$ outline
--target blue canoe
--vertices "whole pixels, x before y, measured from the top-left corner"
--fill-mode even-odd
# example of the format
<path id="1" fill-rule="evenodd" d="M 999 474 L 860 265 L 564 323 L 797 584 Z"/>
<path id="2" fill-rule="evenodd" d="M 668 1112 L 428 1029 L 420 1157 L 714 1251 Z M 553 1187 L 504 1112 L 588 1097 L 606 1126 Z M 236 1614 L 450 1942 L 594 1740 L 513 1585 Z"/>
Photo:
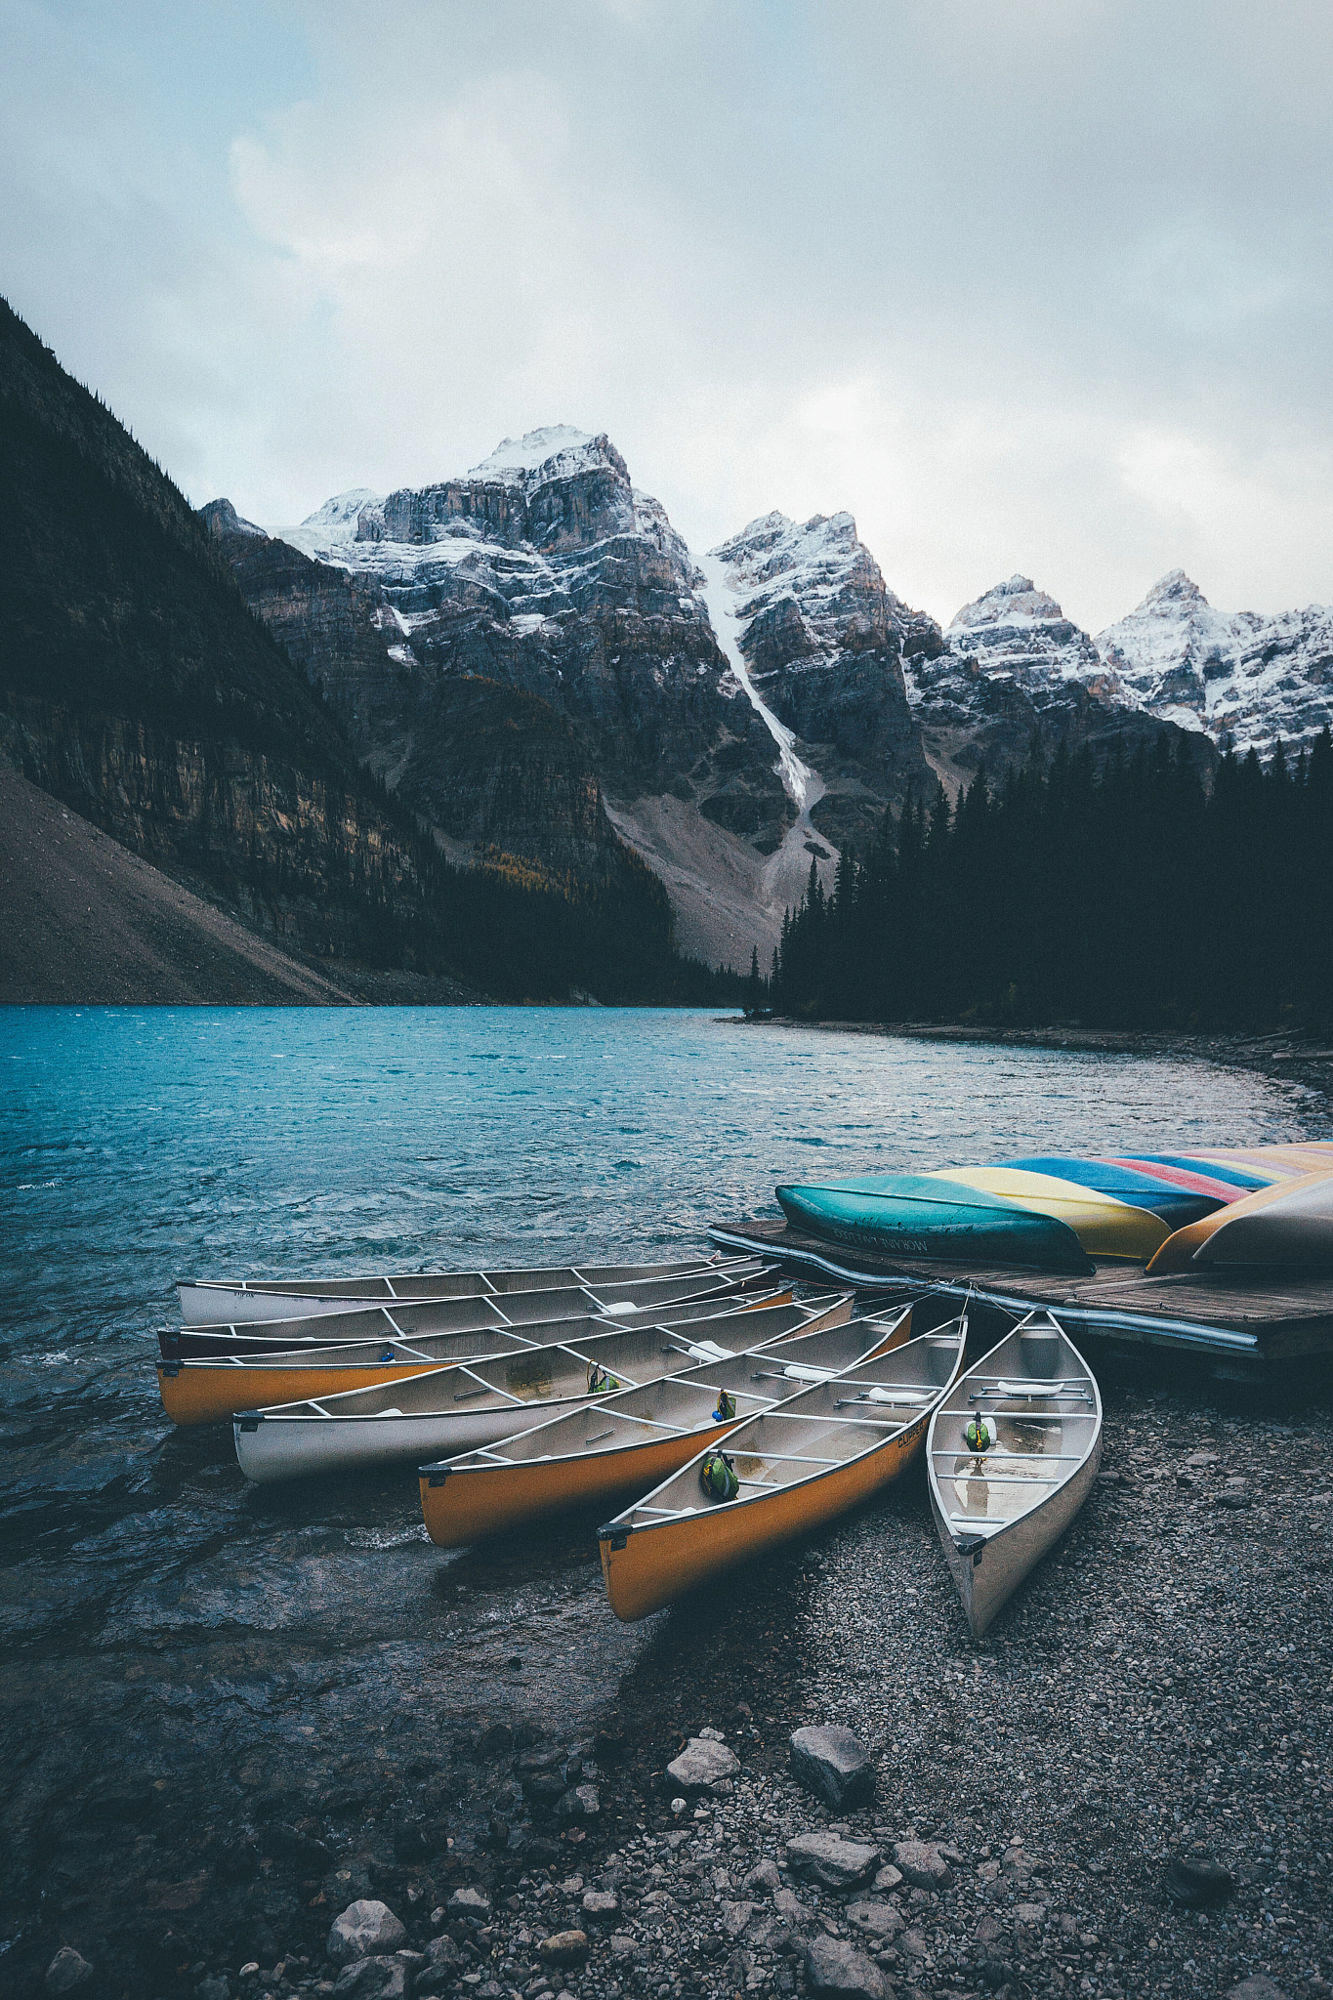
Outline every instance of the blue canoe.
<path id="1" fill-rule="evenodd" d="M 829 1185 L 783 1185 L 775 1193 L 788 1222 L 831 1240 L 888 1255 L 1025 1265 L 1068 1273 L 1089 1273 L 1095 1268 L 1073 1227 L 1056 1217 L 1044 1215 L 999 1196 L 933 1175 L 896 1174 L 851 1178 Z"/>

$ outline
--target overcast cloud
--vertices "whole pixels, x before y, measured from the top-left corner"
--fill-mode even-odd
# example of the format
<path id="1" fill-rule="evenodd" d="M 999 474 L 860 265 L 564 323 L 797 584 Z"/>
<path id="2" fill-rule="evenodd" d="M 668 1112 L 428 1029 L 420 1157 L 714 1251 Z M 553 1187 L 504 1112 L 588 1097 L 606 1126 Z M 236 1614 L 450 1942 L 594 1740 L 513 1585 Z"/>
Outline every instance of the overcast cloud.
<path id="1" fill-rule="evenodd" d="M 696 548 L 705 548 L 759 513 L 851 510 L 894 589 L 941 617 L 1019 568 L 1095 631 L 1179 563 L 1220 607 L 1269 609 L 1333 598 L 1331 10 L 1296 0 L 652 0 L 383 0 L 381 5 L 6 0 L 0 87 L 0 244 L 5 292 L 69 367 L 98 390 L 198 503 L 225 492 L 253 519 L 292 522 L 340 488 L 424 483 L 475 463 L 501 436 L 554 420 L 606 431 Z"/>

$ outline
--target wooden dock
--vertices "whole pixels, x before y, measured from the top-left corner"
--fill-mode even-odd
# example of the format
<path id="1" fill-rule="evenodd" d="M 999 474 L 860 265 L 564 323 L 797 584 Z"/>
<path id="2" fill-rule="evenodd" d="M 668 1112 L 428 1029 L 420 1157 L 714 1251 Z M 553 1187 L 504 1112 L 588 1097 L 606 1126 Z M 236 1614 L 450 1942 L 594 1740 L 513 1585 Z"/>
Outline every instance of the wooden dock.
<path id="1" fill-rule="evenodd" d="M 855 1287 L 904 1297 L 926 1289 L 946 1300 L 964 1298 L 1011 1313 L 1043 1305 L 1056 1311 L 1072 1336 L 1128 1348 L 1153 1348 L 1202 1361 L 1213 1375 L 1240 1379 L 1284 1370 L 1289 1364 L 1333 1363 L 1333 1273 L 1287 1274 L 1188 1272 L 1152 1279 L 1127 1262 L 1104 1260 L 1089 1275 L 1073 1276 L 1014 1267 L 963 1266 L 936 1260 L 902 1260 L 833 1244 L 775 1217 L 714 1226 L 709 1234 L 720 1246 L 751 1251 L 790 1269 L 831 1277 Z"/>

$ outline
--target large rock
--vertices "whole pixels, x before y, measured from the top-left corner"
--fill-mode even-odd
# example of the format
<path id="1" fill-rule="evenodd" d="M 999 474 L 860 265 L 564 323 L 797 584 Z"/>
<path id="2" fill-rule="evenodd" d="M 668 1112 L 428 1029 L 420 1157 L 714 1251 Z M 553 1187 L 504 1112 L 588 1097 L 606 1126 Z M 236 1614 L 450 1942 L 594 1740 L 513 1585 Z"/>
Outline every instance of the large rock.
<path id="1" fill-rule="evenodd" d="M 815 1725 L 798 1728 L 790 1738 L 791 1768 L 800 1781 L 834 1810 L 861 1804 L 874 1794 L 874 1771 L 867 1751 L 850 1729 L 837 1725 Z"/>
<path id="2" fill-rule="evenodd" d="M 889 1990 L 883 1976 L 871 1960 L 845 1941 L 823 1935 L 813 1940 L 805 1949 L 805 1968 L 808 1991 L 818 1995 L 838 1995 L 843 2000 L 886 2000 Z"/>
<path id="3" fill-rule="evenodd" d="M 464 1885 L 454 1890 L 449 1897 L 447 1907 L 449 1914 L 484 1921 L 489 1919 L 492 1911 L 491 1899 L 484 1891 L 474 1885 Z"/>
<path id="4" fill-rule="evenodd" d="M 739 1760 L 726 1744 L 717 1740 L 700 1736 L 690 1738 L 684 1749 L 667 1767 L 668 1776 L 685 1791 L 708 1789 L 719 1780 L 731 1777 L 739 1767 Z"/>
<path id="5" fill-rule="evenodd" d="M 1285 1991 L 1265 1975 L 1258 1974 L 1248 1976 L 1229 1989 L 1224 2000 L 1290 2000 Z"/>
<path id="6" fill-rule="evenodd" d="M 334 1921 L 329 1931 L 326 1948 L 329 1957 L 339 1963 L 393 1952 L 406 1941 L 405 1926 L 381 1900 L 361 1899 L 350 1904 Z"/>
<path id="7" fill-rule="evenodd" d="M 550 1935 L 539 1945 L 539 1956 L 544 1965 L 562 1967 L 580 1964 L 588 1956 L 589 1940 L 586 1932 L 580 1929 L 572 1929 Z"/>
<path id="8" fill-rule="evenodd" d="M 953 1877 L 948 1862 L 937 1844 L 918 1840 L 902 1840 L 894 1844 L 894 1862 L 907 1882 L 914 1887 L 936 1890 L 947 1887 L 952 1883 Z"/>
<path id="9" fill-rule="evenodd" d="M 406 2000 L 408 1989 L 408 1970 L 406 1962 L 401 1957 L 390 1955 L 376 1955 L 357 1959 L 345 1966 L 334 1985 L 333 1992 L 338 2000 Z"/>
<path id="10" fill-rule="evenodd" d="M 792 1871 L 834 1889 L 850 1888 L 868 1879 L 878 1866 L 881 1857 L 880 1848 L 868 1844 L 850 1841 L 828 1832 L 814 1831 L 790 1839 L 786 1845 L 787 1862 Z"/>
<path id="11" fill-rule="evenodd" d="M 64 1946 L 56 1954 L 46 1970 L 43 1983 L 47 1993 L 57 1998 L 75 1991 L 89 1982 L 93 1978 L 94 1968 L 74 1947 Z"/>
<path id="12" fill-rule="evenodd" d="M 847 1912 L 849 1919 L 861 1929 L 874 1936 L 884 1938 L 891 1937 L 904 1927 L 904 1917 L 894 1904 L 878 1899 L 869 1899 L 849 1904 Z"/>
<path id="13" fill-rule="evenodd" d="M 1175 1856 L 1168 1865 L 1165 1877 L 1166 1891 L 1171 1900 L 1184 1907 L 1205 1908 L 1224 1902 L 1235 1892 L 1235 1881 L 1228 1870 L 1210 1857 Z"/>

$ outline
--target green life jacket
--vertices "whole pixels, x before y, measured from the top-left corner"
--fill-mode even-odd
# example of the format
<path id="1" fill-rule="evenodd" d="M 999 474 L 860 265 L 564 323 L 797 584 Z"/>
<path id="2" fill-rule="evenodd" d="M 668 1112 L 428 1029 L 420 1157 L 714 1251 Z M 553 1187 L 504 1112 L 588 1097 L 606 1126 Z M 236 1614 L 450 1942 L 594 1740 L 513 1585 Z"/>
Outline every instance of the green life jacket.
<path id="1" fill-rule="evenodd" d="M 736 1404 L 733 1396 L 725 1391 L 721 1391 L 719 1395 L 718 1405 L 713 1413 L 713 1420 L 718 1423 L 729 1421 L 736 1416 Z"/>

